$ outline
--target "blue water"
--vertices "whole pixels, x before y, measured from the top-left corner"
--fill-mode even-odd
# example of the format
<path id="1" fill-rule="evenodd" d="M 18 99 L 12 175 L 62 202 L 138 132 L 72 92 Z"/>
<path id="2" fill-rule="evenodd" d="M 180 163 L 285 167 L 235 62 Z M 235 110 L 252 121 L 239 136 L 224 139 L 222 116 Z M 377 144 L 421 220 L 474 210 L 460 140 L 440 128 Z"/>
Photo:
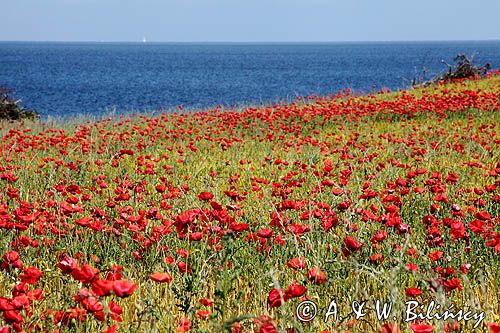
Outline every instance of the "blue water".
<path id="1" fill-rule="evenodd" d="M 80 114 L 98 115 L 114 109 L 119 113 L 135 110 L 153 110 L 174 108 L 180 105 L 189 108 L 268 103 L 313 94 L 327 95 L 348 88 L 365 91 L 386 87 L 392 90 L 408 87 L 415 74 L 422 75 L 425 67 L 427 77 L 446 69 L 441 60 L 452 63 L 455 55 L 461 51 L 473 56 L 478 64 L 490 63 L 495 68 L 500 68 L 500 41 L 482 42 L 327 43 L 321 44 L 178 44 L 156 43 L 56 43 L 0 42 L 0 84 L 15 89 L 15 97 L 23 100 L 23 105 L 36 110 L 44 116 L 70 116 Z"/>

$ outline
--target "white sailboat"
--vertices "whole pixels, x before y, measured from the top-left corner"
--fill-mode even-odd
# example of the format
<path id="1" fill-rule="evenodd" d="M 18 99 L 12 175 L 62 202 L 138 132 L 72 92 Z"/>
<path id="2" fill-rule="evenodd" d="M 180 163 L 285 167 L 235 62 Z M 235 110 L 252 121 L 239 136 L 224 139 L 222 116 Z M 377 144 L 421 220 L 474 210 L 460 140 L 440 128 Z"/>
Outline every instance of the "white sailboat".
<path id="1" fill-rule="evenodd" d="M 146 37 L 143 37 L 142 42 L 145 43 L 147 42 Z"/>

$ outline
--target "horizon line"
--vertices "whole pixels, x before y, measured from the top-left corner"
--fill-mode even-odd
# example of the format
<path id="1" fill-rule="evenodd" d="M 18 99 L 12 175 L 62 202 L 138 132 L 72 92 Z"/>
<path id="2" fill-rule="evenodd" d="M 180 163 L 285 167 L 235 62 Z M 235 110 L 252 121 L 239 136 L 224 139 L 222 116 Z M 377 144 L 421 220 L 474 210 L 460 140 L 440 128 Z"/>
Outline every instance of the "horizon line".
<path id="1" fill-rule="evenodd" d="M 494 38 L 488 39 L 423 39 L 405 40 L 401 39 L 391 40 L 337 40 L 297 41 L 258 41 L 260 40 L 248 41 L 213 40 L 205 41 L 163 41 L 151 40 L 145 41 L 141 39 L 135 40 L 0 40 L 0 43 L 12 42 L 13 43 L 21 43 L 25 42 L 32 43 L 126 43 L 149 44 L 159 43 L 172 44 L 251 44 L 312 44 L 345 43 L 386 43 L 425 42 L 496 42 L 500 41 L 500 36 L 498 39 Z"/>

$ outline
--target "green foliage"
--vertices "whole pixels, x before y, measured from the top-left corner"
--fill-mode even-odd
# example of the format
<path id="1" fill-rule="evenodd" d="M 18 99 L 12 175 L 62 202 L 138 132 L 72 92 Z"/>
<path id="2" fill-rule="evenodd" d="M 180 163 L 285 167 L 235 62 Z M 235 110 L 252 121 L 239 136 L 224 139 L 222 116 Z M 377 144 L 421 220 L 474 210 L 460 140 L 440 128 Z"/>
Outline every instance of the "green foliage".
<path id="1" fill-rule="evenodd" d="M 34 120 L 39 118 L 39 114 L 35 111 L 26 109 L 19 105 L 20 100 L 14 100 L 10 95 L 11 91 L 4 87 L 0 85 L 0 120 L 6 120 L 13 121 L 25 119 Z"/>

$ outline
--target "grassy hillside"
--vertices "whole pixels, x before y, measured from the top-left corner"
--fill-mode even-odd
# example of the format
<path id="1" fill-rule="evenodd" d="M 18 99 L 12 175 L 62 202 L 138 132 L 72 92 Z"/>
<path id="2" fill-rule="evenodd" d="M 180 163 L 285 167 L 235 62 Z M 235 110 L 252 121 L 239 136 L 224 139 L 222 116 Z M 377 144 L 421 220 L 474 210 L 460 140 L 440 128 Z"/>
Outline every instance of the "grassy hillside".
<path id="1" fill-rule="evenodd" d="M 418 90 L 362 96 L 342 95 L 305 98 L 287 104 L 241 109 L 115 118 L 96 121 L 0 124 L 0 239 L 2 260 L 0 275 L 0 325 L 17 331 L 120 332 L 293 332 L 442 332 L 446 330 L 460 332 L 498 332 L 500 321 L 500 196 L 499 75 L 487 79 L 466 81 Z M 387 321 L 376 317 L 376 300 L 393 304 Z M 457 316 L 454 320 L 435 319 L 446 309 Z M 356 319 L 352 302 L 367 302 Z M 425 315 L 433 300 L 442 306 Z M 467 320 L 457 315 L 460 309 L 472 316 Z M 316 303 L 317 317 L 307 323 L 315 311 L 310 301 Z M 415 300 L 423 307 L 409 310 Z M 337 316 L 327 314 L 336 304 Z"/>

